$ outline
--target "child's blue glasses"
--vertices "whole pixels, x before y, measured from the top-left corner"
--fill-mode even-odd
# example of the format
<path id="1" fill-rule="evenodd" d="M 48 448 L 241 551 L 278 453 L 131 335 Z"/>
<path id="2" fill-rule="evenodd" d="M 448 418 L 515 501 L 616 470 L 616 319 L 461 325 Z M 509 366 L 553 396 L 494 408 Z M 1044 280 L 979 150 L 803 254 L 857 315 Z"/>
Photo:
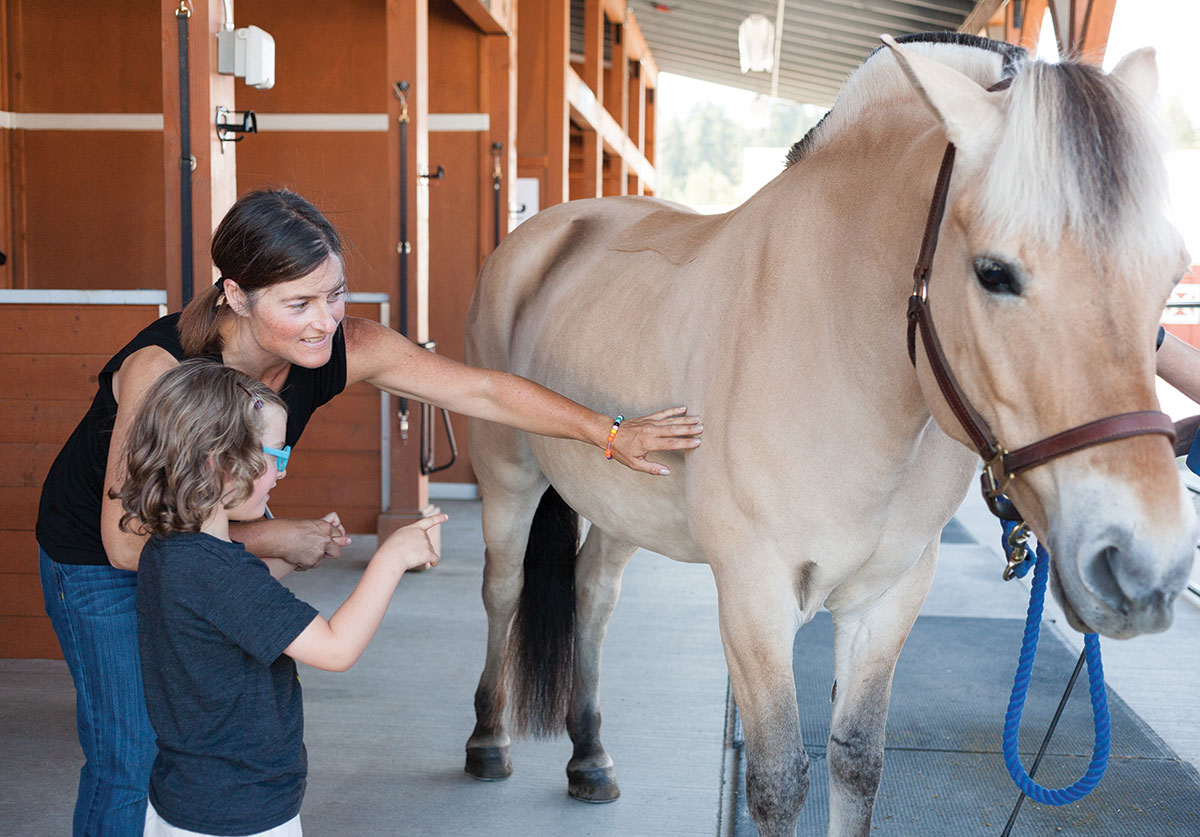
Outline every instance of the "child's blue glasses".
<path id="1" fill-rule="evenodd" d="M 292 448 L 289 444 L 282 449 L 272 448 L 264 445 L 263 448 L 264 453 L 275 456 L 277 461 L 277 470 L 281 472 L 286 471 Z"/>

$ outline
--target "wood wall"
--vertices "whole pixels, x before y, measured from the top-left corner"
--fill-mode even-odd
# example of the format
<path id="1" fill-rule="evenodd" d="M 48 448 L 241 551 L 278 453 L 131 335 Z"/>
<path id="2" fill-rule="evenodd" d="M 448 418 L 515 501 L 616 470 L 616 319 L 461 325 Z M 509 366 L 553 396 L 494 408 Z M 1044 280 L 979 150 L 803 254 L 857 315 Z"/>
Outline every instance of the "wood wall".
<path id="1" fill-rule="evenodd" d="M 344 0 L 334 15 L 322 0 L 237 0 L 235 14 L 238 27 L 253 24 L 271 33 L 276 42 L 276 84 L 271 90 L 257 90 L 237 81 L 234 97 L 238 110 L 254 110 L 265 123 L 271 115 L 386 113 L 391 93 L 386 81 L 386 9 L 378 0 Z M 237 144 L 237 194 L 260 188 L 287 188 L 307 198 L 326 214 L 342 235 L 348 284 L 351 292 L 395 294 L 395 278 L 391 273 L 396 234 L 389 228 L 389 183 L 380 173 L 386 168 L 388 135 L 383 131 L 270 130 L 266 127 Z M 287 476 L 273 495 L 272 511 L 278 516 L 317 517 L 336 510 L 349 532 L 374 532 L 380 508 L 380 408 L 378 391 L 362 383 L 319 410 L 310 421 Z M 378 320 L 378 306 L 362 305 L 349 307 L 348 314 Z"/>
<path id="2" fill-rule="evenodd" d="M 163 289 L 163 130 L 145 127 L 145 116 L 163 113 L 158 0 L 118 0 L 103 4 L 42 0 L 5 0 L 0 5 L 0 29 L 6 61 L 0 87 L 0 110 L 68 119 L 69 130 L 2 129 L 0 247 L 7 257 L 0 271 L 0 288 L 55 289 Z M 50 464 L 95 395 L 97 373 L 110 356 L 159 313 L 156 306 L 6 305 L 0 306 L 0 534 L 6 547 L 0 552 L 0 657 L 57 657 L 62 656 L 42 603 L 34 528 L 41 485 Z M 73 114 L 105 114 L 119 130 L 81 130 Z M 130 114 L 138 121 L 132 130 L 120 130 Z"/>
<path id="3" fill-rule="evenodd" d="M 15 130 L 2 131 L 10 140 L 11 229 L 18 232 L 2 248 L 9 256 L 3 287 L 54 288 L 161 288 L 164 253 L 161 231 L 163 199 L 161 130 Z M 27 114 L 161 114 L 163 109 L 160 73 L 160 32 L 157 0 L 115 0 L 109 3 L 73 3 L 66 0 L 6 0 L 8 62 L 5 71 L 6 111 Z"/>
<path id="4" fill-rule="evenodd" d="M 158 316 L 157 306 L 118 306 L 4 305 L 0 343 L 3 395 L 0 399 L 0 538 L 5 546 L 0 552 L 0 657 L 61 658 L 58 643 L 44 609 L 39 578 L 34 528 L 42 482 L 59 450 L 86 411 L 96 392 L 98 371 L 130 337 Z"/>
<path id="5" fill-rule="evenodd" d="M 568 0 L 449 0 L 235 0 L 236 26 L 259 25 L 276 40 L 276 86 L 261 92 L 213 71 L 222 0 L 191 0 L 192 148 L 195 157 L 194 288 L 211 282 L 208 234 L 237 194 L 259 187 L 287 187 L 310 199 L 330 217 L 343 236 L 351 292 L 391 294 L 391 324 L 398 326 L 398 107 L 390 85 L 401 78 L 413 82 L 409 158 L 410 336 L 436 340 L 439 353 L 462 359 L 464 318 L 478 271 L 511 221 L 509 188 L 519 169 L 541 179 L 543 209 L 568 197 Z M 110 0 L 104 4 L 45 0 L 0 0 L 0 108 L 31 126 L 0 129 L 0 289 L 166 290 L 172 309 L 179 305 L 179 151 L 175 0 Z M 106 359 L 159 313 L 154 306 L 2 304 L 0 310 L 0 532 L 8 541 L 0 569 L 0 657 L 60 656 L 42 606 L 33 530 L 41 484 L 49 465 L 95 393 L 96 375 Z M 387 517 L 428 514 L 428 493 L 415 467 L 419 428 L 414 414 L 408 447 L 394 441 L 390 452 L 391 496 L 381 499 L 381 414 L 379 393 L 364 384 L 351 389 L 313 416 L 286 479 L 272 497 L 277 515 L 317 516 L 336 509 L 351 532 L 375 532 Z M 619 59 L 605 101 L 651 160 L 653 67 L 631 53 L 629 68 Z M 262 130 L 220 153 L 211 123 L 218 103 L 260 114 Z M 270 128 L 269 116 L 369 117 L 351 131 L 342 127 Z M 610 132 L 604 192 L 644 191 L 633 170 L 625 175 Z M 473 480 L 462 419 L 455 417 L 461 462 L 436 477 L 449 483 Z M 429 115 L 471 115 L 470 127 L 429 133 Z M 604 0 L 610 20 L 632 21 L 619 0 Z M 419 170 L 445 165 L 445 179 L 419 182 Z M 350 314 L 378 320 L 377 304 L 355 304 Z M 500 171 L 500 218 L 493 203 L 492 172 Z M 448 447 L 439 427 L 437 462 L 444 462 Z M 64 116 L 70 125 L 48 128 L 46 120 Z M 518 20 L 527 22 L 526 38 L 516 37 Z"/>
<path id="6" fill-rule="evenodd" d="M 429 109 L 431 114 L 478 114 L 488 116 L 488 130 L 431 131 L 429 135 L 429 168 L 445 165 L 445 178 L 430 181 L 430 338 L 436 341 L 438 353 L 460 361 L 464 360 L 465 322 L 477 274 L 494 248 L 493 142 L 501 142 L 501 238 L 508 232 L 508 183 L 510 179 L 509 85 L 508 37 L 485 33 L 452 0 L 429 0 L 430 41 L 438 46 L 429 53 Z M 455 413 L 452 423 L 460 451 L 456 464 L 432 478 L 437 481 L 474 483 L 466 437 L 466 419 Z M 440 414 L 437 418 L 436 462 L 440 465 L 450 459 Z"/>

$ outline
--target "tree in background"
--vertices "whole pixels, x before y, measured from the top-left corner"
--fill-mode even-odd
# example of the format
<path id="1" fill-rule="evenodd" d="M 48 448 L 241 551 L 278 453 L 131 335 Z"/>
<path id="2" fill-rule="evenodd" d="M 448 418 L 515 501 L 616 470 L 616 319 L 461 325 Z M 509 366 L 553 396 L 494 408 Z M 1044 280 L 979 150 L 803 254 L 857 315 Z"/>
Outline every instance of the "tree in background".
<path id="1" fill-rule="evenodd" d="M 685 116 L 671 117 L 660 136 L 658 179 L 658 194 L 663 198 L 694 206 L 732 206 L 737 204 L 742 174 L 742 151 L 749 147 L 789 147 L 801 138 L 820 118 L 824 110 L 813 106 L 775 103 L 771 108 L 769 122 L 763 127 L 752 127 L 733 118 L 722 108 L 710 103 L 695 105 Z M 781 157 L 779 166 L 781 171 L 785 160 Z"/>
<path id="2" fill-rule="evenodd" d="M 1172 147 L 1178 149 L 1200 149 L 1200 134 L 1191 120 L 1180 98 L 1176 95 L 1168 97 L 1160 104 L 1159 115 L 1169 141 Z"/>

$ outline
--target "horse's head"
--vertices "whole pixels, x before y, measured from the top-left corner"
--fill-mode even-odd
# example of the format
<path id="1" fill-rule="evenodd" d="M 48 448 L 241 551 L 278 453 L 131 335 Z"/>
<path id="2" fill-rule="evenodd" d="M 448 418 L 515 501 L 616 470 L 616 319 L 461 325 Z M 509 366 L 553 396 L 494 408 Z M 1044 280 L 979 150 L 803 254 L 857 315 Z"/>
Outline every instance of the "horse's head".
<path id="1" fill-rule="evenodd" d="M 1019 62 L 1010 88 L 993 92 L 929 56 L 937 53 L 900 47 L 888 39 L 893 55 L 958 152 L 927 297 L 950 365 L 968 398 L 1009 451 L 1090 421 L 1120 413 L 1158 409 L 1154 383 L 1156 326 L 1170 290 L 1189 263 L 1180 237 L 1163 216 L 1166 188 L 1158 135 L 1148 108 L 1158 81 L 1152 49 L 1128 55 L 1109 75 L 1082 63 Z M 1197 535 L 1195 515 L 1180 483 L 1171 444 L 1164 435 L 1137 435 L 1061 456 L 1017 475 L 1006 491 L 1053 555 L 1051 585 L 1072 626 L 1121 639 L 1169 627 L 1174 600 L 1189 576 Z M 916 368 L 924 396 L 941 429 L 966 444 L 967 436 L 944 399 L 919 348 Z"/>

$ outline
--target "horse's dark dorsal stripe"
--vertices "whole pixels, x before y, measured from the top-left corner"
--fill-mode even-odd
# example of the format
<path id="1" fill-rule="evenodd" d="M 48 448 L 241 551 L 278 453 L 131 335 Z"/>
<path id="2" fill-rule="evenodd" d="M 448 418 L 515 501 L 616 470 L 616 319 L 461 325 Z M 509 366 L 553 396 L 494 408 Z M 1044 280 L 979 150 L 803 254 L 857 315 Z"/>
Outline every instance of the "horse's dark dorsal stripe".
<path id="1" fill-rule="evenodd" d="M 1023 48 L 1015 45 L 970 34 L 954 32 L 923 32 L 897 37 L 897 42 L 903 44 L 922 43 L 946 44 L 981 49 L 999 54 L 1003 58 L 1002 77 L 1008 77 L 1015 73 L 1016 65 L 1028 55 Z M 798 141 L 790 148 L 786 158 L 785 168 L 792 166 L 805 156 L 829 114 L 829 112 Z M 871 51 L 867 60 L 882 48 L 882 46 Z"/>

